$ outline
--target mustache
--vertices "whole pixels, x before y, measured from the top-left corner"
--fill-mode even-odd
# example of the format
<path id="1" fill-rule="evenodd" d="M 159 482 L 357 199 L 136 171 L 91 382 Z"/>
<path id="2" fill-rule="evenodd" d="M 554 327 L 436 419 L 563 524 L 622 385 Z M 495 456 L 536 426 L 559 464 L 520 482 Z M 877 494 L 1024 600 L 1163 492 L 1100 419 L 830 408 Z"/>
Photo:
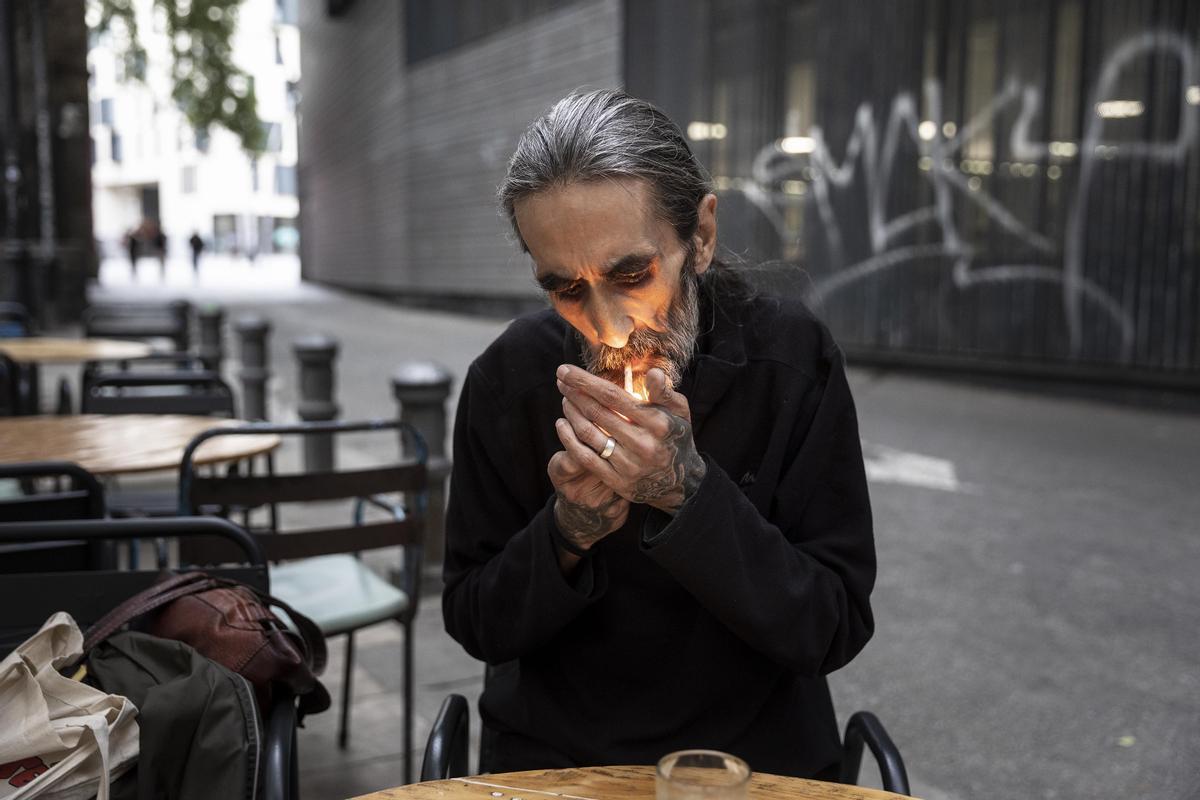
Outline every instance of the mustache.
<path id="1" fill-rule="evenodd" d="M 678 388 L 695 352 L 699 329 L 698 275 L 686 264 L 681 279 L 681 293 L 668 309 L 666 330 L 660 331 L 644 328 L 633 330 L 623 347 L 615 348 L 603 344 L 591 345 L 576 331 L 576 336 L 581 345 L 581 355 L 585 367 L 589 372 L 616 383 L 622 383 L 625 364 L 633 363 L 642 374 L 652 368 L 662 369 L 671 387 Z"/>

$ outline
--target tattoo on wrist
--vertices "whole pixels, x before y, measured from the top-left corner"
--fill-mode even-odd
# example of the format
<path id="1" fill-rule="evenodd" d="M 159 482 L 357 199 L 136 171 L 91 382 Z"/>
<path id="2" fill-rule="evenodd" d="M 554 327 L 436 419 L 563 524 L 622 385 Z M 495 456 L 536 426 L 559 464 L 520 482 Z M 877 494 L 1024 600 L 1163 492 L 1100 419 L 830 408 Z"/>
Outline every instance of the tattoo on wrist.
<path id="1" fill-rule="evenodd" d="M 706 470 L 703 460 L 695 448 L 690 425 L 682 419 L 665 411 L 670 419 L 670 429 L 663 442 L 669 452 L 669 463 L 663 468 L 652 474 L 639 479 L 635 484 L 632 501 L 648 504 L 672 514 L 693 494 L 703 478 Z"/>
<path id="2" fill-rule="evenodd" d="M 568 500 L 562 492 L 556 492 L 555 517 L 560 530 L 564 536 L 580 547 L 587 548 L 611 531 L 620 511 L 619 506 L 622 500 L 621 496 L 614 495 L 599 506 L 594 507 Z"/>

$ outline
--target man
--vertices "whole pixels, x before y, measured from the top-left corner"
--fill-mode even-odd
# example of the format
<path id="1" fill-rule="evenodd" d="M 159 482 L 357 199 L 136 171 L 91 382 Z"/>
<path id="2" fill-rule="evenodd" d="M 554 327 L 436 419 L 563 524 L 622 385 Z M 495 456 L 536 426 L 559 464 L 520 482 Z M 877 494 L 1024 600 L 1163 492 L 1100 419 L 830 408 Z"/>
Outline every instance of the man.
<path id="1" fill-rule="evenodd" d="M 188 241 L 191 250 L 194 278 L 198 279 L 199 273 L 200 258 L 204 247 L 204 242 L 197 230 L 193 232 Z"/>
<path id="2" fill-rule="evenodd" d="M 677 127 L 653 106 L 613 90 L 569 95 L 529 128 L 519 142 L 498 195 L 552 308 L 517 320 L 473 363 L 465 380 L 456 421 L 443 602 L 446 629 L 473 655 L 497 666 L 479 703 L 489 736 L 483 768 L 493 771 L 606 764 L 648 764 L 672 750 L 699 746 L 733 752 L 761 772 L 833 778 L 839 759 L 839 736 L 824 675 L 848 663 L 874 629 L 868 598 L 876 575 L 871 516 L 855 415 L 839 351 L 824 328 L 796 301 L 755 296 L 737 273 L 717 260 L 716 196 Z M 648 399 L 635 398 L 622 387 L 627 364 Z"/>

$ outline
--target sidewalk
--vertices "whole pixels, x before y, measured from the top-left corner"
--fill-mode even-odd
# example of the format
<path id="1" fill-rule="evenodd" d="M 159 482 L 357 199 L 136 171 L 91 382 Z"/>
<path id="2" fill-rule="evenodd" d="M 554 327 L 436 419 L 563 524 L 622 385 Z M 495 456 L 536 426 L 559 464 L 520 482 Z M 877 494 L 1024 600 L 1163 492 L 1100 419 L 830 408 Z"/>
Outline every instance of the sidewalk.
<path id="1" fill-rule="evenodd" d="M 880 571 L 875 592 L 876 636 L 860 657 L 830 678 L 840 719 L 863 707 L 879 713 L 906 758 L 916 795 L 930 800 L 1200 797 L 1200 610 L 1195 587 L 1200 568 L 1199 417 L 938 382 L 899 375 L 851 370 L 872 495 Z M 505 322 L 401 308 L 383 302 L 286 282 L 286 264 L 263 269 L 232 290 L 216 276 L 240 276 L 238 265 L 216 263 L 192 288 L 188 263 L 169 265 L 167 288 L 109 280 L 96 299 L 188 299 L 224 302 L 230 320 L 251 310 L 272 320 L 272 414 L 279 420 L 295 416 L 295 368 L 289 345 L 297 336 L 322 331 L 339 339 L 338 396 L 344 418 L 395 414 L 388 377 L 402 359 L 433 358 L 456 375 L 453 401 L 468 363 L 503 329 Z M 342 753 L 335 744 L 336 713 L 315 716 L 302 734 L 304 798 L 345 797 L 400 783 L 400 631 L 386 624 L 359 637 L 350 748 Z M 417 623 L 418 746 L 445 693 L 459 691 L 475 701 L 483 669 L 442 632 L 438 597 L 426 596 Z M 342 644 L 333 642 L 327 682 L 337 698 Z M 225 371 L 236 384 L 236 364 L 227 358 Z"/>

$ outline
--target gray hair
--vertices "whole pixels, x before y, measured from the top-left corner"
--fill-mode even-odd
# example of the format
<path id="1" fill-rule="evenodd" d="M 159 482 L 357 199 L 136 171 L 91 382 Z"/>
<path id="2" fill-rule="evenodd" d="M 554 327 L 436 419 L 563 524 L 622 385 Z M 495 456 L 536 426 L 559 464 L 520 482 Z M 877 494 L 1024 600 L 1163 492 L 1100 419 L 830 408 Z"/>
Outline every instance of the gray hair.
<path id="1" fill-rule="evenodd" d="M 674 228 L 681 241 L 687 243 L 698 227 L 698 204 L 712 189 L 710 177 L 692 153 L 680 128 L 655 106 L 615 89 L 572 92 L 530 125 L 520 138 L 498 190 L 499 202 L 521 244 L 526 249 L 515 219 L 514 204 L 522 199 L 556 186 L 602 179 L 633 178 L 648 182 L 660 217 Z"/>

